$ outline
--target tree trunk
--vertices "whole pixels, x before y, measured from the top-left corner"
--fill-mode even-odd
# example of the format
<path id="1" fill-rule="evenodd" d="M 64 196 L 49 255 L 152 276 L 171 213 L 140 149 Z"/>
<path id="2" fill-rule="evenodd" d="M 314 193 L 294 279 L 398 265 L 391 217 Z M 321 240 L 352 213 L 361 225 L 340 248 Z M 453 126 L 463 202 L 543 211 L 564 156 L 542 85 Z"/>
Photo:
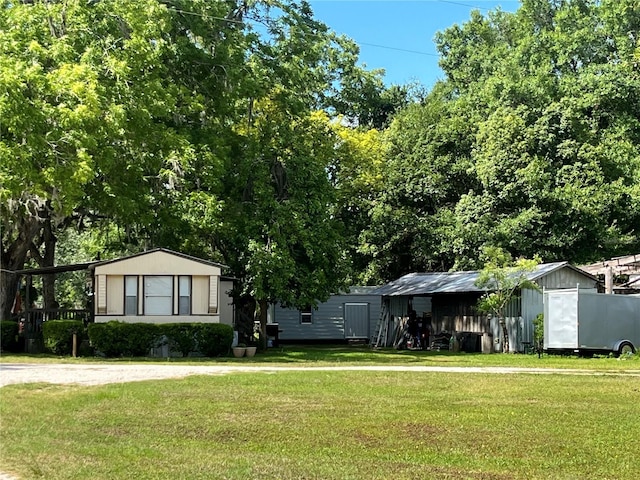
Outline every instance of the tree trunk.
<path id="1" fill-rule="evenodd" d="M 503 353 L 509 353 L 510 351 L 509 338 L 508 331 L 505 319 L 501 317 L 500 319 L 499 317 L 499 323 L 502 328 L 503 338 Z"/>
<path id="2" fill-rule="evenodd" d="M 12 309 L 18 288 L 18 276 L 5 269 L 4 262 L 0 273 L 0 320 L 8 320 L 12 318 Z"/>
<path id="3" fill-rule="evenodd" d="M 44 225 L 43 234 L 42 238 L 44 247 L 44 254 L 42 257 L 41 267 L 47 267 L 54 266 L 55 260 L 55 250 L 57 242 L 57 238 L 53 233 L 50 219 L 47 219 Z M 45 309 L 54 309 L 60 307 L 56 301 L 55 290 L 55 274 L 48 274 L 42 276 L 43 288 L 43 300 Z"/>
<path id="4" fill-rule="evenodd" d="M 260 331 L 260 349 L 265 350 L 267 346 L 267 333 L 266 329 L 267 321 L 267 315 L 268 303 L 266 299 L 262 299 L 258 301 L 259 309 Z"/>
<path id="5" fill-rule="evenodd" d="M 18 227 L 18 232 L 14 239 L 10 239 L 7 233 L 3 233 L 2 244 L 2 250 L 0 253 L 0 320 L 11 319 L 11 311 L 18 287 L 18 277 L 12 272 L 24 269 L 25 262 L 31 245 L 38 232 L 39 224 L 35 218 L 30 218 L 22 221 Z"/>
<path id="6" fill-rule="evenodd" d="M 248 341 L 253 331 L 253 328 L 256 309 L 256 303 L 254 299 L 250 297 L 245 296 L 233 299 L 236 306 L 235 330 L 238 330 L 239 340 L 242 343 Z"/>

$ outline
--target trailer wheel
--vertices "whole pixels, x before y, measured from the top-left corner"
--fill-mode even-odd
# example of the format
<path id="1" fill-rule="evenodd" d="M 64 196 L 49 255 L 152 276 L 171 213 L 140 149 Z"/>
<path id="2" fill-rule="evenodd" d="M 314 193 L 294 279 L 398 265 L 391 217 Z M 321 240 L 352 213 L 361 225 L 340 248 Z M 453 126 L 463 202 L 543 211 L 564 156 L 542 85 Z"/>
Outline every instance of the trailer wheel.
<path id="1" fill-rule="evenodd" d="M 632 343 L 627 341 L 625 341 L 620 344 L 618 348 L 618 352 L 617 352 L 619 356 L 624 356 L 631 355 L 635 354 L 635 349 Z"/>

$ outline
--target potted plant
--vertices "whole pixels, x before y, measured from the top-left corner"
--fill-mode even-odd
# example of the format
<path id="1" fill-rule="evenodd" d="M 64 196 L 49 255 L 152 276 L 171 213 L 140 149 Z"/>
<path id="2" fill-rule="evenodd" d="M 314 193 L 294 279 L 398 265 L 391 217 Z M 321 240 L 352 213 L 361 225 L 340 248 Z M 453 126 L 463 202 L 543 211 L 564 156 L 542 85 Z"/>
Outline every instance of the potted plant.
<path id="1" fill-rule="evenodd" d="M 255 355 L 257 348 L 257 347 L 254 342 L 250 342 L 246 348 L 246 356 L 248 357 L 252 357 Z"/>
<path id="2" fill-rule="evenodd" d="M 252 334 L 249 340 L 248 345 L 246 349 L 246 357 L 253 357 L 257 351 L 257 347 L 260 342 L 260 329 L 259 324 L 254 324 L 254 329 Z"/>
<path id="3" fill-rule="evenodd" d="M 246 345 L 243 343 L 238 343 L 238 345 L 232 348 L 233 353 L 234 357 L 239 358 L 244 356 L 246 351 Z"/>

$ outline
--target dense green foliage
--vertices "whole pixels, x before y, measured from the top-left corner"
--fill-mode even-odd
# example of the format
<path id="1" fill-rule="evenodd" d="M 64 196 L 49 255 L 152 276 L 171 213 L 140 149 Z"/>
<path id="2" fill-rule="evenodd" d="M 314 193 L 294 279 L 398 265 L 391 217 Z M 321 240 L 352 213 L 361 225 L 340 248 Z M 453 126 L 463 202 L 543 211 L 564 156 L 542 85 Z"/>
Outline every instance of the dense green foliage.
<path id="1" fill-rule="evenodd" d="M 44 345 L 46 350 L 57 355 L 71 355 L 73 348 L 73 336 L 75 333 L 78 347 L 86 335 L 86 329 L 82 321 L 74 320 L 50 320 L 42 323 L 42 330 Z"/>
<path id="2" fill-rule="evenodd" d="M 178 324 L 164 324 L 158 325 L 158 329 L 161 335 L 163 335 L 171 352 L 179 352 L 185 357 L 192 353 L 199 353 L 209 357 L 215 357 L 227 354 L 231 346 L 233 339 L 233 330 L 231 326 L 223 324 L 201 323 L 182 323 Z"/>
<path id="3" fill-rule="evenodd" d="M 139 323 L 128 323 L 112 321 L 105 323 L 97 323 L 89 324 L 88 329 L 89 340 L 97 352 L 108 357 L 141 357 L 148 356 L 152 349 L 167 344 L 171 352 L 178 352 L 185 356 L 197 352 L 209 357 L 214 357 L 227 354 L 231 346 L 233 338 L 233 330 L 231 326 L 223 324 L 201 323 L 163 324 Z"/>
<path id="4" fill-rule="evenodd" d="M 581 263 L 640 251 L 640 45 L 640 4 L 634 0 L 524 0 L 518 12 L 474 12 L 468 22 L 438 33 L 436 40 L 445 77 L 427 95 L 415 96 L 411 86 L 384 86 L 381 73 L 358 67 L 358 47 L 316 20 L 308 3 L 289 0 L 223 1 L 194 0 L 122 2 L 59 1 L 3 2 L 0 11 L 0 203 L 1 238 L 0 313 L 8 317 L 18 280 L 11 270 L 111 257 L 155 247 L 170 248 L 229 265 L 227 273 L 239 280 L 234 293 L 237 310 L 251 329 L 257 308 L 264 328 L 268 302 L 304 308 L 353 283 L 381 283 L 411 271 L 480 268 L 483 247 L 499 247 L 513 256 Z M 84 279 L 69 275 L 54 296 L 53 278 L 43 277 L 43 304 L 83 307 Z"/>
<path id="5" fill-rule="evenodd" d="M 228 354 L 232 344 L 233 338 L 233 327 L 223 324 L 212 324 L 200 324 L 196 332 L 196 341 L 199 352 L 208 357 L 215 357 Z"/>
<path id="6" fill-rule="evenodd" d="M 2 202 L 2 288 L 0 311 L 8 312 L 17 281 L 9 271 L 22 269 L 28 260 L 42 266 L 54 264 L 58 238 L 70 239 L 65 231 L 77 227 L 94 231 L 98 249 L 112 256 L 159 245 L 224 262 L 241 282 L 235 296 L 261 302 L 277 300 L 293 305 L 306 305 L 328 296 L 348 277 L 341 224 L 335 214 L 334 191 L 326 173 L 334 158 L 335 136 L 331 133 L 329 117 L 315 112 L 322 107 L 368 125 L 386 123 L 390 114 L 406 100 L 407 89 L 383 87 L 379 72 L 368 73 L 356 66 L 358 48 L 348 39 L 338 37 L 315 19 L 308 5 L 287 0 L 227 1 L 186 0 L 176 3 L 148 0 L 133 4 L 107 0 L 96 2 L 74 0 L 67 2 L 4 2 L 0 11 L 0 117 L 0 198 Z M 44 306 L 54 303 L 52 280 L 45 278 Z M 360 80 L 369 86 L 366 103 L 354 97 Z M 382 117 L 376 105 L 385 105 Z"/>
<path id="7" fill-rule="evenodd" d="M 565 260 L 580 263 L 640 251 L 640 73 L 637 34 L 640 29 L 640 4 L 634 0 L 569 0 L 565 1 L 525 0 L 517 13 L 490 12 L 485 16 L 476 11 L 467 23 L 442 31 L 436 38 L 446 76 L 420 105 L 412 105 L 398 115 L 388 130 L 389 152 L 383 187 L 371 212 L 371 225 L 363 235 L 363 247 L 371 253 L 371 280 L 386 280 L 410 271 L 479 267 L 482 246 L 499 246 L 518 258 L 540 256 L 544 261 Z"/>
<path id="8" fill-rule="evenodd" d="M 7 352 L 16 351 L 18 343 L 18 323 L 14 321 L 0 321 L 0 330 L 1 352 Z"/>
<path id="9" fill-rule="evenodd" d="M 112 321 L 105 323 L 93 323 L 88 325 L 88 334 L 91 345 L 95 348 L 97 352 L 109 357 L 140 357 L 149 355 L 152 348 L 159 346 L 161 338 L 158 324 L 144 323 L 127 323 Z"/>
<path id="10" fill-rule="evenodd" d="M 184 356 L 188 356 L 189 353 L 196 350 L 196 342 L 194 326 L 191 324 L 178 323 L 180 324 L 165 324 L 159 325 L 159 330 L 166 336 L 166 340 L 170 350 L 179 352 Z"/>

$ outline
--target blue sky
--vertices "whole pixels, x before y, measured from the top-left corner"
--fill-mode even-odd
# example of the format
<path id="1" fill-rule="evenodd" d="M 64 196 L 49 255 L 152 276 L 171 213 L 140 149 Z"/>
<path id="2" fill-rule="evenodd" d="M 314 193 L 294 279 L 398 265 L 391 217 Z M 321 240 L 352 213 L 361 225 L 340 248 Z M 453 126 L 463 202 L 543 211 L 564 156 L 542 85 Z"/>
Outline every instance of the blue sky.
<path id="1" fill-rule="evenodd" d="M 385 82 L 389 84 L 405 84 L 416 80 L 429 89 L 438 78 L 442 78 L 443 74 L 438 65 L 438 58 L 434 40 L 435 33 L 455 24 L 461 24 L 470 18 L 470 11 L 477 9 L 484 14 L 499 6 L 504 11 L 516 11 L 521 3 L 517 0 L 334 0 L 309 0 L 316 18 L 326 24 L 337 33 L 344 34 L 356 41 L 360 47 L 360 64 L 366 64 L 368 69 L 386 69 Z"/>

